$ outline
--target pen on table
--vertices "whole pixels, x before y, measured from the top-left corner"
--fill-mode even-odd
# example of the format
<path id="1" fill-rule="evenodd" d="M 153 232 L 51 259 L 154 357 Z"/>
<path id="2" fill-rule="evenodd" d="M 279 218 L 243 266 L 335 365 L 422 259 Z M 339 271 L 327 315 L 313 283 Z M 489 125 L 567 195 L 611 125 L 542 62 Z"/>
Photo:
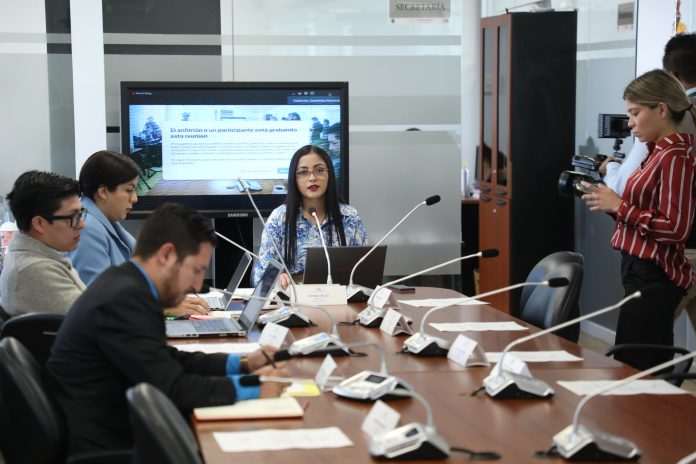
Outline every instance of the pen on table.
<path id="1" fill-rule="evenodd" d="M 274 369 L 277 368 L 277 367 L 273 360 L 265 351 L 266 350 L 261 350 L 262 354 L 266 360 Z"/>

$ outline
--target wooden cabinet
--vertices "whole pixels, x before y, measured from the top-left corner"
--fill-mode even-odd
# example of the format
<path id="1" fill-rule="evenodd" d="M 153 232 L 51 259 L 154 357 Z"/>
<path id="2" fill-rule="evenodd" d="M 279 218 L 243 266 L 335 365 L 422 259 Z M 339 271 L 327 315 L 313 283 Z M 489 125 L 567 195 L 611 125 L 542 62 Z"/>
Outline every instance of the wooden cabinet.
<path id="1" fill-rule="evenodd" d="M 574 12 L 513 13 L 481 19 L 481 123 L 478 169 L 481 198 L 479 210 L 479 236 L 481 248 L 498 248 L 500 255 L 496 258 L 480 260 L 480 291 L 485 292 L 523 281 L 533 266 L 543 257 L 555 251 L 573 249 L 573 200 L 558 194 L 557 187 L 560 173 L 570 167 L 570 161 L 575 150 L 576 16 Z M 485 299 L 495 306 L 514 314 L 518 313 L 519 291 Z"/>

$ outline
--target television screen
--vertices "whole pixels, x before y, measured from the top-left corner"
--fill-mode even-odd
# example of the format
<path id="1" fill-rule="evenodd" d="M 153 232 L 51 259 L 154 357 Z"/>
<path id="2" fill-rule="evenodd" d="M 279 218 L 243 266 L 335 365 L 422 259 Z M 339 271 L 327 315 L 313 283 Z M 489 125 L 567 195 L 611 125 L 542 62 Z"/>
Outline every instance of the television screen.
<path id="1" fill-rule="evenodd" d="M 267 212 L 284 202 L 286 192 L 289 162 L 296 149 L 311 144 L 324 148 L 330 155 L 336 172 L 338 187 L 344 201 L 348 201 L 348 86 L 347 82 L 313 82 L 291 83 L 263 82 L 121 82 L 121 150 L 140 166 L 138 189 L 139 202 L 135 206 L 135 212 L 148 213 L 165 201 L 181 202 L 211 216 L 243 217 L 254 211 L 239 181 L 248 187 L 260 209 Z"/>

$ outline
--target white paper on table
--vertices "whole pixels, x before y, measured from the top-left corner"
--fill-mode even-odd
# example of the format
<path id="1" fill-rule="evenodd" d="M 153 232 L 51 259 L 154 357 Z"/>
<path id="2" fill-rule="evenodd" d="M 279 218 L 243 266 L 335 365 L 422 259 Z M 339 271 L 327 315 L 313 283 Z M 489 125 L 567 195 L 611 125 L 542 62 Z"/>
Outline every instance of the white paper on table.
<path id="1" fill-rule="evenodd" d="M 260 344 L 253 342 L 248 343 L 202 343 L 180 344 L 171 345 L 178 349 L 179 351 L 211 353 L 249 354 L 260 348 Z"/>
<path id="2" fill-rule="evenodd" d="M 398 303 L 403 303 L 411 306 L 420 307 L 433 307 L 447 305 L 454 305 L 466 297 L 459 297 L 457 298 L 427 299 L 399 300 L 398 299 Z M 470 299 L 458 304 L 461 306 L 489 304 L 475 299 Z"/>
<path id="3" fill-rule="evenodd" d="M 327 427 L 312 429 L 270 429 L 254 431 L 226 432 L 216 432 L 212 434 L 220 447 L 224 452 L 269 451 L 291 449 L 310 449 L 333 448 L 352 446 L 352 441 L 337 427 Z"/>
<path id="4" fill-rule="evenodd" d="M 448 323 L 429 323 L 430 326 L 439 331 L 448 332 L 477 331 L 514 331 L 529 330 L 529 329 L 513 321 L 507 321 L 503 322 L 470 322 Z"/>
<path id="5" fill-rule="evenodd" d="M 249 299 L 249 297 L 253 294 L 254 288 L 237 288 L 233 293 L 233 298 L 242 299 Z"/>
<path id="6" fill-rule="evenodd" d="M 573 355 L 563 350 L 552 350 L 550 351 L 510 351 L 509 353 L 526 362 L 573 362 L 582 361 L 583 358 Z M 497 363 L 501 354 L 500 352 L 487 352 L 486 356 L 489 362 L 493 363 Z"/>
<path id="7" fill-rule="evenodd" d="M 687 394 L 688 392 L 663 380 L 653 380 L 645 379 L 643 380 L 637 380 L 603 394 L 602 396 L 623 395 L 652 394 L 660 394 L 664 395 L 677 394 Z M 619 383 L 621 380 L 601 380 L 597 381 L 556 381 L 559 385 L 569 390 L 577 395 L 582 396 L 592 393 L 611 384 Z"/>

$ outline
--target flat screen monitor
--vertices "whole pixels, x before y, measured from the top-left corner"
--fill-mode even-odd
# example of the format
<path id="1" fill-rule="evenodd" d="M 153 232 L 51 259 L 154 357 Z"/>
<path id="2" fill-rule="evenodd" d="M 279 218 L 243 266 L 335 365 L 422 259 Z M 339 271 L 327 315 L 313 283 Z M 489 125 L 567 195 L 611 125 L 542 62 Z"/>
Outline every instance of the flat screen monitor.
<path id="1" fill-rule="evenodd" d="M 254 210 L 239 181 L 249 187 L 260 210 L 267 212 L 285 201 L 289 162 L 296 149 L 309 144 L 320 146 L 329 153 L 335 169 L 339 191 L 344 201 L 348 202 L 348 82 L 121 82 L 121 150 L 139 165 L 138 200 L 133 213 L 149 213 L 166 201 L 182 202 L 211 217 L 246 217 Z"/>

